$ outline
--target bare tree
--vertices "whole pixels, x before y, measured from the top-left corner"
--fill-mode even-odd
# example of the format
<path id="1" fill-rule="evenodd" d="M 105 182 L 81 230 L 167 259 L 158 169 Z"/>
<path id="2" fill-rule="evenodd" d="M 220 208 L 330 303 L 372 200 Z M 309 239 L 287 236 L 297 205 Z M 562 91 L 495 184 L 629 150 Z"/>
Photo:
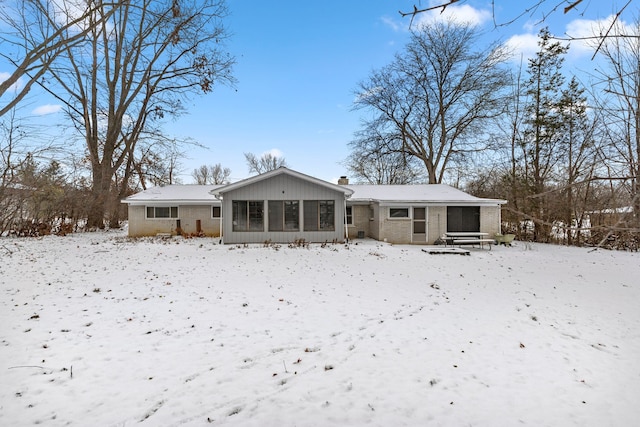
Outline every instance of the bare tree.
<path id="1" fill-rule="evenodd" d="M 610 39 L 603 46 L 602 52 L 606 64 L 599 71 L 605 96 L 600 99 L 600 108 L 605 119 L 606 137 L 609 142 L 608 150 L 606 155 L 608 163 L 614 172 L 613 177 L 621 181 L 629 196 L 629 200 L 633 209 L 630 213 L 631 224 L 636 230 L 640 228 L 640 67 L 640 21 L 634 22 L 635 39 L 626 37 Z"/>
<path id="2" fill-rule="evenodd" d="M 563 14 L 574 13 L 583 20 L 592 2 L 583 2 L 583 0 L 564 0 L 560 1 L 552 0 L 533 0 L 522 6 L 520 12 L 514 16 L 503 22 L 499 21 L 496 17 L 495 8 L 495 0 L 491 0 L 491 5 L 495 28 L 500 27 L 507 26 L 515 22 L 524 17 L 537 19 L 537 24 L 543 24 L 548 20 L 550 16 L 562 10 Z M 624 13 L 634 0 L 628 0 L 617 7 L 611 23 L 600 33 L 586 38 L 598 41 L 594 54 L 594 57 L 608 38 L 620 37 L 620 34 L 612 34 L 614 28 L 620 20 Z M 466 3 L 468 0 L 443 0 L 438 4 L 427 7 L 417 7 L 415 4 L 412 11 L 398 11 L 402 17 L 411 17 L 410 25 L 412 24 L 416 16 L 429 11 L 436 11 L 443 13 L 450 5 Z M 579 39 L 568 35 L 564 40 L 572 41 Z M 624 37 L 637 37 L 639 36 L 630 34 Z"/>
<path id="3" fill-rule="evenodd" d="M 220 163 L 213 165 L 203 165 L 193 170 L 192 176 L 196 183 L 201 185 L 212 184 L 228 184 L 231 171 L 229 168 L 223 168 Z"/>
<path id="4" fill-rule="evenodd" d="M 20 152 L 20 143 L 27 136 L 20 124 L 15 115 L 15 109 L 11 109 L 9 114 L 0 118 L 0 236 L 10 230 L 24 208 L 26 200 L 26 194 L 25 187 L 20 183 L 19 172 L 27 157 L 26 153 Z"/>
<path id="5" fill-rule="evenodd" d="M 20 1 L 3 1 L 0 11 L 0 20 L 4 24 L 2 28 L 11 28 L 0 33 L 0 40 L 3 45 L 0 55 L 15 67 L 9 77 L 0 83 L 0 99 L 9 93 L 14 94 L 0 106 L 0 118 L 17 105 L 29 92 L 34 84 L 41 79 L 51 65 L 66 48 L 81 43 L 92 29 L 87 23 L 88 17 L 95 13 L 95 2 L 74 3 L 72 12 L 64 7 L 68 5 L 64 2 L 59 3 L 39 0 L 24 0 Z M 117 10 L 119 2 L 103 2 L 103 6 L 108 4 L 111 8 L 94 23 L 99 26 Z M 26 76 L 26 82 L 20 83 Z"/>
<path id="6" fill-rule="evenodd" d="M 482 149 L 477 139 L 485 125 L 503 109 L 501 92 L 507 83 L 500 67 L 507 58 L 506 51 L 499 45 L 493 45 L 486 49 L 474 51 L 478 33 L 473 27 L 452 22 L 427 24 L 411 34 L 411 40 L 402 54 L 397 54 L 393 63 L 372 73 L 367 81 L 360 83 L 355 104 L 355 109 L 366 109 L 373 112 L 377 120 L 384 124 L 385 132 L 401 137 L 403 152 L 417 159 L 423 164 L 430 183 L 441 183 L 449 165 L 463 154 Z"/>
<path id="7" fill-rule="evenodd" d="M 287 167 L 286 159 L 268 152 L 263 154 L 259 157 L 252 153 L 244 153 L 245 158 L 249 169 L 249 173 L 253 173 L 260 174 L 276 169 L 280 167 Z"/>
<path id="8" fill-rule="evenodd" d="M 595 141 L 595 132 L 597 121 L 594 117 L 589 117 L 587 109 L 588 105 L 586 96 L 584 94 L 585 90 L 578 82 L 574 76 L 562 94 L 559 104 L 560 123 L 560 146 L 563 166 L 560 171 L 560 183 L 564 197 L 559 197 L 560 212 L 565 228 L 566 241 L 568 245 L 580 244 L 582 234 L 581 230 L 585 216 L 588 211 L 592 188 L 591 179 L 594 175 L 596 167 L 597 149 Z"/>
<path id="9" fill-rule="evenodd" d="M 355 138 L 350 144 L 351 152 L 344 163 L 356 181 L 360 181 L 370 184 L 410 184 L 427 181 L 425 175 L 417 159 L 405 153 L 402 147 L 402 138 L 393 134 L 386 134 L 378 127 L 375 121 L 366 125 L 364 129 L 356 133 Z"/>
<path id="10" fill-rule="evenodd" d="M 45 182 L 49 172 L 58 171 L 60 167 L 59 163 L 51 160 L 60 147 L 46 141 L 46 136 L 41 133 L 39 127 L 32 125 L 26 117 L 20 116 L 15 107 L 6 114 L 0 118 L 0 235 L 10 230 L 23 219 L 38 219 L 39 213 L 34 209 L 34 197 L 42 193 L 40 186 Z M 52 169 L 37 169 L 37 164 L 44 159 L 51 164 Z"/>
<path id="11" fill-rule="evenodd" d="M 83 140 L 90 160 L 92 181 L 92 195 L 88 221 L 90 227 L 103 227 L 106 209 L 114 195 L 120 191 L 111 192 L 116 171 L 130 163 L 129 159 L 134 155 L 137 143 L 148 131 L 157 132 L 157 125 L 165 116 L 179 114 L 183 111 L 182 100 L 191 94 L 211 92 L 216 84 L 233 82 L 231 71 L 234 60 L 219 49 L 227 33 L 221 22 L 227 12 L 224 0 L 208 0 L 200 2 L 187 2 L 175 0 L 132 0 L 120 4 L 116 11 L 98 1 L 86 24 L 90 29 L 82 43 L 65 46 L 64 57 L 49 68 L 53 83 L 43 87 L 64 104 L 69 117 Z"/>

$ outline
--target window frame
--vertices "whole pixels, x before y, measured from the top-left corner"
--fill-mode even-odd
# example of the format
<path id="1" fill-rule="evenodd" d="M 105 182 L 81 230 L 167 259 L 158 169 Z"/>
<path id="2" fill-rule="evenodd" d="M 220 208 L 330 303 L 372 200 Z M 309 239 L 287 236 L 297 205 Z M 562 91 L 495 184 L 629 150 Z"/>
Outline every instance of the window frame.
<path id="1" fill-rule="evenodd" d="M 410 208 L 408 207 L 389 207 L 388 210 L 388 219 L 391 220 L 404 220 L 411 219 L 410 212 Z M 392 213 L 393 210 L 398 211 L 406 211 L 406 216 L 393 216 Z"/>
<path id="2" fill-rule="evenodd" d="M 353 208 L 353 206 L 346 206 L 345 209 L 345 224 L 348 225 L 354 225 Z"/>
<path id="3" fill-rule="evenodd" d="M 156 220 L 179 219 L 179 206 L 145 206 L 145 219 L 150 220 Z M 160 209 L 168 209 L 168 216 L 158 216 L 157 211 Z M 153 211 L 153 215 L 149 216 L 150 209 L 154 210 Z"/>
<path id="4" fill-rule="evenodd" d="M 232 200 L 232 232 L 264 232 L 265 227 L 264 200 Z M 244 227 L 240 228 L 241 224 L 238 224 L 239 215 L 236 215 L 242 211 L 244 212 L 243 219 Z M 260 227 L 253 227 L 258 223 L 254 220 L 258 218 L 260 219 Z M 244 207 L 240 210 L 236 207 L 244 203 Z M 255 215 L 258 213 L 259 217 Z"/>
<path id="5" fill-rule="evenodd" d="M 222 207 L 219 205 L 212 205 L 212 219 L 220 219 L 222 216 Z M 214 214 L 216 213 L 216 208 L 217 210 L 218 215 Z"/>
<path id="6" fill-rule="evenodd" d="M 300 200 L 269 200 L 267 204 L 269 217 L 268 224 L 268 230 L 271 232 L 300 232 Z M 272 216 L 272 211 L 277 205 L 278 207 L 279 224 L 273 224 L 272 220 L 277 218 Z M 295 224 L 295 228 L 288 228 L 286 224 Z M 276 225 L 277 228 L 272 228 L 272 225 Z"/>
<path id="7" fill-rule="evenodd" d="M 336 231 L 336 201 L 332 199 L 328 199 L 324 200 L 303 200 L 303 230 L 306 232 L 331 232 Z M 310 223 L 311 219 L 315 220 L 315 224 Z M 314 211 L 313 218 L 310 215 L 311 211 Z M 327 216 L 331 216 L 331 221 L 328 220 Z M 324 205 L 325 211 L 323 212 L 323 207 Z M 325 217 L 325 221 L 323 221 L 323 216 Z M 324 228 L 322 224 L 326 224 Z M 329 210 L 329 205 L 332 208 Z"/>

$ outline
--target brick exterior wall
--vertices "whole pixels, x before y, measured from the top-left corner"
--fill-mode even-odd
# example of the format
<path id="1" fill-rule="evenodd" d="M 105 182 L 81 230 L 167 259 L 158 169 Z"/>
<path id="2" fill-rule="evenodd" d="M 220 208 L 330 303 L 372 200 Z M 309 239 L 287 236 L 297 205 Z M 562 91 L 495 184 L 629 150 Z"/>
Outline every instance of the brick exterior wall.
<path id="1" fill-rule="evenodd" d="M 348 225 L 348 235 L 349 239 L 354 239 L 358 237 L 358 232 L 363 230 L 365 237 L 372 237 L 370 232 L 371 214 L 370 215 L 371 208 L 367 205 L 355 205 L 350 208 L 352 208 L 353 225 Z"/>
<path id="2" fill-rule="evenodd" d="M 168 233 L 173 235 L 177 234 L 176 224 L 179 218 L 181 227 L 183 234 L 195 234 L 197 230 L 196 220 L 200 220 L 202 233 L 209 237 L 220 237 L 220 218 L 212 218 L 212 207 L 205 205 L 180 205 L 178 208 L 178 218 L 165 219 L 146 219 L 146 206 L 133 205 L 129 205 L 128 210 L 128 235 L 132 237 L 154 236 L 160 233 Z"/>
<path id="3" fill-rule="evenodd" d="M 411 243 L 412 231 L 412 221 L 410 218 L 396 219 L 388 219 L 388 210 L 383 207 L 381 210 L 385 218 L 381 221 L 382 226 L 381 231 L 381 240 L 385 240 L 390 243 L 405 244 Z"/>
<path id="4" fill-rule="evenodd" d="M 501 206 L 482 206 L 480 209 L 480 225 L 481 231 L 489 233 L 489 236 L 492 237 L 497 233 L 501 232 Z"/>

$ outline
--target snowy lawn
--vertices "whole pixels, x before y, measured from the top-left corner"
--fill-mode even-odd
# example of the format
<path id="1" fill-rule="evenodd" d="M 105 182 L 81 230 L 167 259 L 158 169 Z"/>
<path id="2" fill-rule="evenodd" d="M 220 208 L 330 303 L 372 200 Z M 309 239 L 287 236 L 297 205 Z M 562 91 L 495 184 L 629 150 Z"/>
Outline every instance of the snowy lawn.
<path id="1" fill-rule="evenodd" d="M 122 233 L 91 233 L 38 239 L 0 239 L 0 425 L 153 426 L 197 425 L 276 426 L 512 426 L 632 426 L 640 420 L 640 254 L 538 245 L 471 249 L 471 256 L 425 254 L 420 246 L 389 245 L 371 240 L 350 245 L 312 245 L 308 248 L 218 246 L 215 239 L 128 240 Z"/>

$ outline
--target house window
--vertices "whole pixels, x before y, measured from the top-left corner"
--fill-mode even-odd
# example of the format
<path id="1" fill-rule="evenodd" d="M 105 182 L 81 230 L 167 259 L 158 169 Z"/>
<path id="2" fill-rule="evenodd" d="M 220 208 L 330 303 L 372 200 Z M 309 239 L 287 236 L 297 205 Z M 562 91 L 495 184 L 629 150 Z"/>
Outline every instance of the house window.
<path id="1" fill-rule="evenodd" d="M 213 206 L 212 209 L 212 218 L 220 218 L 221 216 L 221 207 L 219 206 Z"/>
<path id="2" fill-rule="evenodd" d="M 352 206 L 348 206 L 346 207 L 345 216 L 345 223 L 348 225 L 353 225 L 353 208 Z"/>
<path id="3" fill-rule="evenodd" d="M 447 232 L 480 232 L 480 206 L 447 206 Z"/>
<path id="4" fill-rule="evenodd" d="M 304 200 L 304 231 L 335 231 L 335 200 Z"/>
<path id="5" fill-rule="evenodd" d="M 405 218 L 409 218 L 409 209 L 407 208 L 389 208 L 389 218 L 394 219 Z"/>
<path id="6" fill-rule="evenodd" d="M 268 201 L 269 217 L 269 231 L 299 231 L 299 201 L 296 200 L 292 201 Z"/>
<path id="7" fill-rule="evenodd" d="M 178 218 L 178 207 L 176 206 L 170 207 L 166 207 L 146 206 L 146 215 L 147 219 L 161 219 L 174 218 Z"/>
<path id="8" fill-rule="evenodd" d="M 233 231 L 264 231 L 264 201 L 233 201 L 232 206 L 232 227 Z"/>

